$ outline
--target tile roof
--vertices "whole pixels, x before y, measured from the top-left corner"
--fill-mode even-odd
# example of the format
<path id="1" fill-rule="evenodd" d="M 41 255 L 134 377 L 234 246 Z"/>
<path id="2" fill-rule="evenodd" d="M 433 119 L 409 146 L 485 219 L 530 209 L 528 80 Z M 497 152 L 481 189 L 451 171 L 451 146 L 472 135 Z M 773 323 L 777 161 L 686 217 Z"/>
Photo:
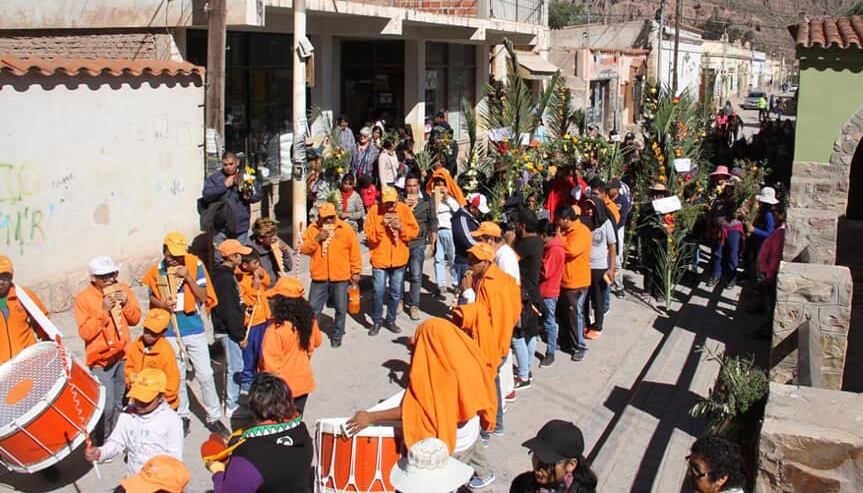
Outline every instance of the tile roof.
<path id="1" fill-rule="evenodd" d="M 32 73 L 47 76 L 57 73 L 72 76 L 84 74 L 92 76 L 103 74 L 118 76 L 125 74 L 139 76 L 143 74 L 154 75 L 165 75 L 171 77 L 179 75 L 187 76 L 193 74 L 203 78 L 204 68 L 187 62 L 167 61 L 143 59 L 71 58 L 21 58 L 13 56 L 0 55 L 0 75 L 9 75 L 20 76 Z"/>
<path id="2" fill-rule="evenodd" d="M 835 46 L 842 48 L 852 48 L 863 49 L 863 17 L 855 15 L 851 17 L 841 17 L 837 19 L 830 17 L 815 17 L 806 22 L 790 26 L 788 28 L 798 47 L 814 47 L 827 48 Z"/>

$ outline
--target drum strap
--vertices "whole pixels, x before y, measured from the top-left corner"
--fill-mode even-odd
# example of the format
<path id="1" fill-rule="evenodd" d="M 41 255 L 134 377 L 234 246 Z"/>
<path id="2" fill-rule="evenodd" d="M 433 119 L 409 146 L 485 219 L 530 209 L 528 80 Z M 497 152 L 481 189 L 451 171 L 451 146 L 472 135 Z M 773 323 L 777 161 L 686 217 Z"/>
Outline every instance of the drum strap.
<path id="1" fill-rule="evenodd" d="M 53 341 L 58 341 L 62 336 L 59 330 L 53 322 L 49 319 L 29 296 L 26 291 L 20 286 L 14 283 L 16 290 L 16 294 L 19 300 L 25 309 L 32 318 Z"/>

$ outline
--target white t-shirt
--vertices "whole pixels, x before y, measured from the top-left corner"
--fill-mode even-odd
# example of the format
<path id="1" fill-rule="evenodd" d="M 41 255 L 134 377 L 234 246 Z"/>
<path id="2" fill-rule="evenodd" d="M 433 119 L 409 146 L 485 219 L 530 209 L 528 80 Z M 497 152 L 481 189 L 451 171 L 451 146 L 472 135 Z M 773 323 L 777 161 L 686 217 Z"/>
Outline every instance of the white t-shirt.
<path id="1" fill-rule="evenodd" d="M 501 270 L 515 278 L 516 282 L 520 285 L 520 274 L 518 257 L 514 250 L 507 244 L 504 244 L 498 248 L 495 255 L 495 263 Z"/>
<path id="2" fill-rule="evenodd" d="M 126 468 L 126 476 L 137 474 L 141 468 L 148 460 L 157 455 L 168 455 L 183 461 L 183 426 L 180 416 L 163 401 L 158 408 L 149 414 L 143 416 L 126 412 L 120 414 L 117 424 L 109 437 L 100 449 L 100 463 L 125 452 L 127 457 Z"/>
<path id="3" fill-rule="evenodd" d="M 447 196 L 446 199 L 439 202 L 437 209 L 438 229 L 451 229 L 451 220 L 454 213 L 458 211 L 460 207 L 457 201 L 452 196 Z"/>
<path id="4" fill-rule="evenodd" d="M 592 231 L 592 240 L 590 260 L 590 265 L 591 269 L 609 269 L 609 245 L 616 244 L 616 232 L 609 218 L 601 226 Z"/>
<path id="5" fill-rule="evenodd" d="M 456 444 L 455 443 L 454 453 L 456 454 L 464 452 L 472 447 L 480 435 L 480 421 L 479 416 L 475 416 L 457 427 Z"/>

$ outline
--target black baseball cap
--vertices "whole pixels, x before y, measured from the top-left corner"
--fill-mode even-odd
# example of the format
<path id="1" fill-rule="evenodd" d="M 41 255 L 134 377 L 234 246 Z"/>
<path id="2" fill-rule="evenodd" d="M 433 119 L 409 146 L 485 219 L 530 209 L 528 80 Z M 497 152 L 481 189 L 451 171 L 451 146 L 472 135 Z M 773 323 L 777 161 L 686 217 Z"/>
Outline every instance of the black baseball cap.
<path id="1" fill-rule="evenodd" d="M 566 460 L 581 457 L 584 451 L 584 439 L 581 430 L 573 423 L 561 420 L 551 420 L 542 427 L 534 438 L 526 441 L 521 445 L 527 448 L 544 464 L 554 464 Z"/>

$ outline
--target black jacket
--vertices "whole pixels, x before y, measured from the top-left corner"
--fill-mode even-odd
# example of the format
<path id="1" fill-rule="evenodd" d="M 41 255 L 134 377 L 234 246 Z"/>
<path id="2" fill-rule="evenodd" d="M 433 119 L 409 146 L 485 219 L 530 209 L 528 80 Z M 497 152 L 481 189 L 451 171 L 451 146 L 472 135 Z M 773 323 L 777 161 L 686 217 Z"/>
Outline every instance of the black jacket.
<path id="1" fill-rule="evenodd" d="M 265 483 L 258 489 L 258 493 L 312 493 L 312 473 L 313 443 L 305 424 L 301 421 L 297 426 L 281 432 L 248 438 L 233 452 L 233 456 L 242 457 L 255 466 Z"/>
<path id="2" fill-rule="evenodd" d="M 522 313 L 520 321 L 514 332 L 514 337 L 532 337 L 540 334 L 540 320 L 547 315 L 547 309 L 539 289 L 540 274 L 544 249 L 544 243 L 538 235 L 519 239 L 514 243 L 514 248 L 519 257 L 519 266 L 521 282 L 522 304 Z"/>
<path id="3" fill-rule="evenodd" d="M 452 231 L 455 250 L 457 260 L 467 263 L 467 250 L 476 244 L 476 240 L 469 235 L 479 227 L 480 221 L 470 214 L 465 207 L 461 207 L 452 217 Z"/>
<path id="4" fill-rule="evenodd" d="M 413 208 L 412 212 L 420 228 L 420 231 L 416 238 L 408 242 L 408 248 L 413 248 L 426 245 L 431 232 L 436 232 L 438 228 L 438 223 L 436 211 L 434 211 L 434 202 L 426 195 L 419 197 L 417 205 Z"/>
<path id="5" fill-rule="evenodd" d="M 227 334 L 231 340 L 240 343 L 245 337 L 244 311 L 237 282 L 232 269 L 221 264 L 214 269 L 211 279 L 219 303 L 212 309 L 212 319 L 214 332 L 218 334 Z"/>

